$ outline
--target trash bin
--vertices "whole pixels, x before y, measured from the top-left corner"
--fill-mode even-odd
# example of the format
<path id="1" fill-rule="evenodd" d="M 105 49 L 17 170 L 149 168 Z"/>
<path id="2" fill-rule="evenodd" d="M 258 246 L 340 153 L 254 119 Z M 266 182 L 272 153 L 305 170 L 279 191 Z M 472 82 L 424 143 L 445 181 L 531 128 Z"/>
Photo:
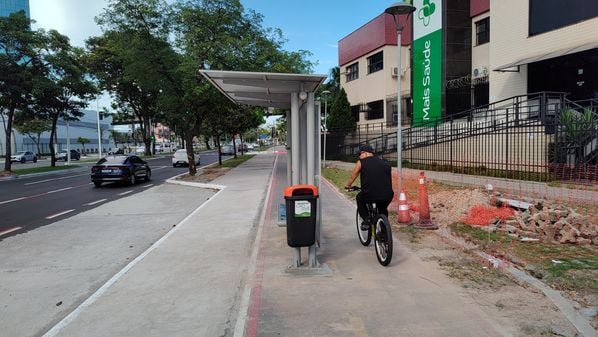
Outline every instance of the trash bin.
<path id="1" fill-rule="evenodd" d="M 315 236 L 318 192 L 317 187 L 312 185 L 294 185 L 287 187 L 284 191 L 284 196 L 286 204 L 287 244 L 292 247 L 304 247 L 313 245 L 315 242 Z"/>

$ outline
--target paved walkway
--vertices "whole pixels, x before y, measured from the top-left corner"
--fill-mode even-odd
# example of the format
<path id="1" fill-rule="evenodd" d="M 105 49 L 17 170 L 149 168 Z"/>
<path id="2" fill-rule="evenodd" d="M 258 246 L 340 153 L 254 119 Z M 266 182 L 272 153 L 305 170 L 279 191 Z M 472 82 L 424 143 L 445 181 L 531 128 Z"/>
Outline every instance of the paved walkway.
<path id="1" fill-rule="evenodd" d="M 226 187 L 196 210 L 85 302 L 63 321 L 57 323 L 46 336 L 206 336 L 263 337 L 344 336 L 453 336 L 457 337 L 510 336 L 509 330 L 492 320 L 442 272 L 421 260 L 397 242 L 392 263 L 386 268 L 379 266 L 372 247 L 363 247 L 356 238 L 354 220 L 355 206 L 325 181 L 321 187 L 323 218 L 323 240 L 317 256 L 322 268 L 289 268 L 294 253 L 286 243 L 286 228 L 278 223 L 278 204 L 283 203 L 282 191 L 286 184 L 286 155 L 271 152 L 258 155 L 212 183 Z M 215 250 L 221 256 L 207 260 L 203 258 Z M 304 248 L 303 260 L 307 260 L 307 252 Z"/>

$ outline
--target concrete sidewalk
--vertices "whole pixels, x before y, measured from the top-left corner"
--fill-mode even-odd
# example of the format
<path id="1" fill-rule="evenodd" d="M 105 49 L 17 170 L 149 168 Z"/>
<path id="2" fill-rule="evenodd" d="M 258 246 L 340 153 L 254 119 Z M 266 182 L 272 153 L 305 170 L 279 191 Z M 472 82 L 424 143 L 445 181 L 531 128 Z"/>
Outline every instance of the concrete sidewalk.
<path id="1" fill-rule="evenodd" d="M 378 264 L 373 247 L 363 247 L 355 236 L 355 206 L 326 181 L 322 182 L 320 193 L 323 213 L 323 241 L 317 255 L 321 268 L 289 268 L 294 253 L 286 242 L 286 228 L 278 224 L 278 205 L 283 203 L 282 191 L 286 185 L 286 155 L 269 152 L 260 154 L 212 183 L 226 187 L 193 212 L 172 231 L 129 265 L 65 319 L 57 324 L 45 336 L 206 336 L 262 337 L 345 336 L 453 336 L 458 337 L 511 336 L 513 331 L 489 317 L 454 283 L 432 264 L 423 262 L 396 240 L 392 264 L 385 268 Z M 307 252 L 304 248 L 303 260 L 307 260 Z"/>

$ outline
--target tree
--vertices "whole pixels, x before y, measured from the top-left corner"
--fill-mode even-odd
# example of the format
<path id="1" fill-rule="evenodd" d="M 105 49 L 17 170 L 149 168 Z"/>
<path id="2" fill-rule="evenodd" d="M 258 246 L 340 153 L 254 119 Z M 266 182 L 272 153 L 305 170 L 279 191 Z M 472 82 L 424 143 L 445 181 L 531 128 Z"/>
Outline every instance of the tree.
<path id="1" fill-rule="evenodd" d="M 54 146 L 54 141 L 58 120 L 72 121 L 77 120 L 83 115 L 83 109 L 87 106 L 87 102 L 97 94 L 97 89 L 93 82 L 88 79 L 88 70 L 84 63 L 85 55 L 81 48 L 75 48 L 71 46 L 68 38 L 54 30 L 50 30 L 46 34 L 42 29 L 41 33 L 44 40 L 44 48 L 40 54 L 41 66 L 44 70 L 45 76 L 34 83 L 33 93 L 34 101 L 32 108 L 37 115 L 44 116 L 51 121 L 50 147 L 51 159 L 51 166 L 55 166 L 56 160 Z"/>
<path id="2" fill-rule="evenodd" d="M 90 143 L 90 140 L 87 138 L 82 137 L 78 137 L 77 142 L 78 144 L 79 142 L 82 146 L 82 152 L 85 153 L 85 144 Z"/>
<path id="3" fill-rule="evenodd" d="M 346 92 L 342 88 L 337 94 L 333 96 L 332 104 L 331 104 L 328 118 L 327 123 L 327 129 L 331 130 L 332 129 L 343 130 L 343 132 L 354 129 L 355 125 L 355 121 L 351 113 L 351 108 L 347 98 Z"/>
<path id="4" fill-rule="evenodd" d="M 14 114 L 18 111 L 28 111 L 31 103 L 31 93 L 33 89 L 33 84 L 35 77 L 42 76 L 39 66 L 38 52 L 43 44 L 39 32 L 30 30 L 31 21 L 25 16 L 24 11 L 11 14 L 7 17 L 0 17 L 0 116 L 2 120 L 5 133 L 5 156 L 10 158 L 12 145 L 12 134 Z M 5 160 L 4 171 L 11 171 L 11 160 Z"/>
<path id="5" fill-rule="evenodd" d="M 15 116 L 14 123 L 14 128 L 22 134 L 27 135 L 36 145 L 38 155 L 41 154 L 40 142 L 41 134 L 51 130 L 51 124 L 48 120 L 37 117 L 30 117 L 29 114 L 23 113 L 19 113 Z"/>

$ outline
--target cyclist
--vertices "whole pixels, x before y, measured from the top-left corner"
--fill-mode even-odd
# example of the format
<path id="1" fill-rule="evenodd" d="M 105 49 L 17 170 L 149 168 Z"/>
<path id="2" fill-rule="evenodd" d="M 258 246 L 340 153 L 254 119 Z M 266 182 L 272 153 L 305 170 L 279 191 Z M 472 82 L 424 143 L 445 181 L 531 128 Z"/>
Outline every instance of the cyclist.
<path id="1" fill-rule="evenodd" d="M 364 220 L 361 225 L 361 230 L 368 230 L 371 219 L 368 219 L 367 203 L 376 203 L 379 213 L 388 216 L 388 212 L 387 208 L 393 198 L 391 167 L 389 163 L 375 156 L 373 148 L 369 145 L 363 143 L 359 148 L 359 159 L 355 164 L 350 177 L 345 186 L 346 190 L 350 188 L 359 174 L 361 185 L 361 191 L 357 194 L 356 199 L 358 212 L 360 216 Z"/>

